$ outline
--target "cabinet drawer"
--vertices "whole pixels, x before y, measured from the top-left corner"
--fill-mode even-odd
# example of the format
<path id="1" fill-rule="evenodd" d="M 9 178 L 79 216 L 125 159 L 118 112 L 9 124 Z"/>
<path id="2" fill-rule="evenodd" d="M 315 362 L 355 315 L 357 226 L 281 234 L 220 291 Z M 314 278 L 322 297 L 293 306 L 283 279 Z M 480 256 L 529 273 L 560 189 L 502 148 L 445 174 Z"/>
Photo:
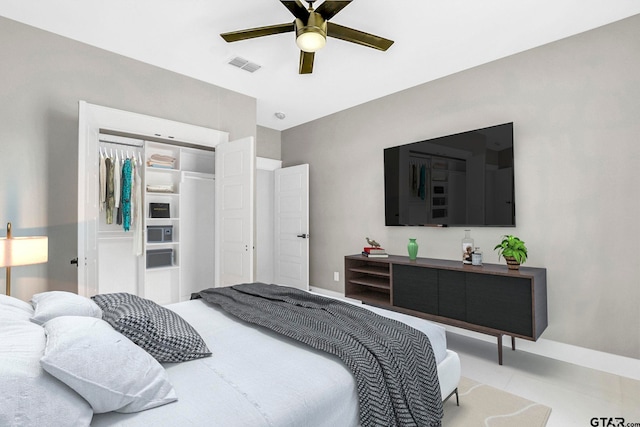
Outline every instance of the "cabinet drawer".
<path id="1" fill-rule="evenodd" d="M 393 266 L 393 305 L 400 307 L 436 315 L 438 314 L 438 270 L 421 268 L 417 267 L 397 264 Z"/>
<path id="2" fill-rule="evenodd" d="M 467 321 L 466 310 L 466 281 L 467 273 L 457 271 L 443 270 L 438 270 L 438 288 L 439 302 L 438 313 L 440 316 L 463 321 Z"/>
<path id="3" fill-rule="evenodd" d="M 494 275 L 467 274 L 466 281 L 466 307 L 467 321 L 471 323 L 529 337 L 533 336 L 531 280 Z"/>

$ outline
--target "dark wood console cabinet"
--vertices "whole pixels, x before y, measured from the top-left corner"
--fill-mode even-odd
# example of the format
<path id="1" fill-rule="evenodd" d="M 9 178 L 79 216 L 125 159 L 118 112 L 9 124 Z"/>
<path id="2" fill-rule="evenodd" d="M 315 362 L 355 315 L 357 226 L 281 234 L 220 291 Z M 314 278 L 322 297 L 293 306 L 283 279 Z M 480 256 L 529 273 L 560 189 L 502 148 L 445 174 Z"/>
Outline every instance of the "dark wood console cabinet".
<path id="1" fill-rule="evenodd" d="M 437 322 L 491 335 L 497 337 L 499 363 L 502 364 L 502 335 L 511 336 L 512 347 L 515 351 L 515 337 L 536 341 L 547 326 L 546 268 L 521 267 L 517 270 L 508 270 L 507 265 L 487 264 L 480 266 L 465 265 L 456 261 L 421 258 L 414 261 L 402 256 L 390 256 L 386 258 L 370 258 L 360 255 L 345 256 L 345 296 L 373 305 L 428 319 Z"/>

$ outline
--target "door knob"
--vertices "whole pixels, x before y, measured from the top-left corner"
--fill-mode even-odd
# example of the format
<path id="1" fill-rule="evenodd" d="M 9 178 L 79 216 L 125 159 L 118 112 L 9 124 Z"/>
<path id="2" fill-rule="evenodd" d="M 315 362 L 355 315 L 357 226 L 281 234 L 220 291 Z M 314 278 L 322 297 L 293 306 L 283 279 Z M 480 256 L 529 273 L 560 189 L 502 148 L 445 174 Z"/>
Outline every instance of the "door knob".
<path id="1" fill-rule="evenodd" d="M 304 238 L 304 239 L 309 238 L 309 235 L 307 234 L 299 234 L 301 235 L 297 235 L 297 237 Z"/>

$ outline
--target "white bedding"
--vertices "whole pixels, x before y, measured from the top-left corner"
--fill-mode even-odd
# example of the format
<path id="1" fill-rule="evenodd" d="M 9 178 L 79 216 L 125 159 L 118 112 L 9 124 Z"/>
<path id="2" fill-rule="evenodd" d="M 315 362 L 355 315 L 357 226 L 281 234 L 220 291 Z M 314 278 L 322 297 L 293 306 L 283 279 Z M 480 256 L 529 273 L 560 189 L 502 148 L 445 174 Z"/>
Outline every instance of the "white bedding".
<path id="1" fill-rule="evenodd" d="M 134 414 L 110 413 L 94 415 L 92 426 L 249 426 L 253 427 L 268 426 L 284 427 L 317 426 L 358 426 L 358 400 L 354 377 L 339 359 L 264 329 L 260 329 L 240 321 L 208 305 L 202 300 L 192 300 L 166 306 L 187 320 L 202 336 L 212 353 L 212 357 L 181 363 L 164 365 L 178 396 L 178 402 Z M 459 360 L 456 354 L 446 350 L 446 340 L 444 328 L 418 318 L 366 306 L 376 312 L 405 322 L 427 334 L 434 348 L 443 398 L 457 387 L 460 374 Z"/>

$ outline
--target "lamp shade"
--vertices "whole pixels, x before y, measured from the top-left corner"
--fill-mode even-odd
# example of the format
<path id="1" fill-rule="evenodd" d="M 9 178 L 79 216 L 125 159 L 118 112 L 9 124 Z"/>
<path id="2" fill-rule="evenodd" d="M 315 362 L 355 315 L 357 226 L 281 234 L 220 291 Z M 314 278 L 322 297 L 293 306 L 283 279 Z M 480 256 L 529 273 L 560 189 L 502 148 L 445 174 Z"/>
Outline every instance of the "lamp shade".
<path id="1" fill-rule="evenodd" d="M 48 237 L 38 236 L 32 237 L 0 238 L 0 267 L 9 267 L 44 263 L 48 261 Z"/>

